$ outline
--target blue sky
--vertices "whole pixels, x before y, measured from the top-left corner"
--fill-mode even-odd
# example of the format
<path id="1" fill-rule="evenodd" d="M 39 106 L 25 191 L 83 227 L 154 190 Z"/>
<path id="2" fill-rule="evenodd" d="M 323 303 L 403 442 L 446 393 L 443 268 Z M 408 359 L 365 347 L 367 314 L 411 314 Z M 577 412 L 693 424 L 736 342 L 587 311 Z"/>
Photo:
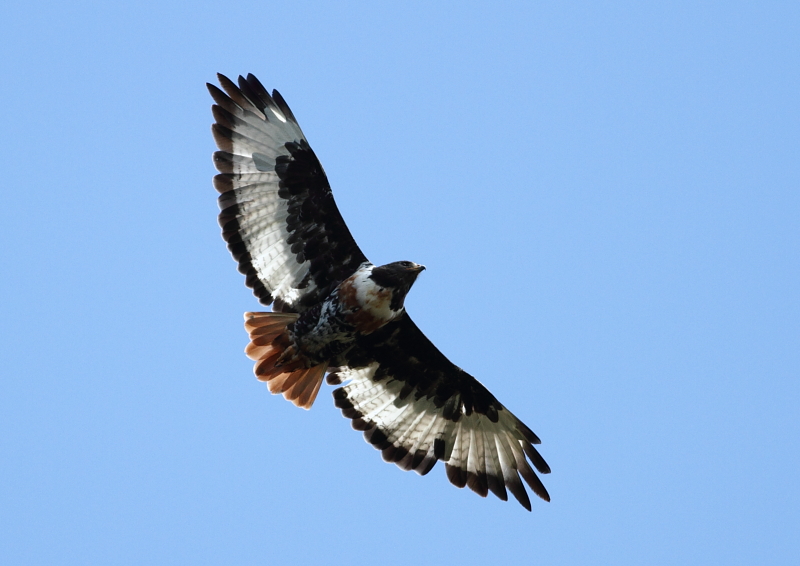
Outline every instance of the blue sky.
<path id="1" fill-rule="evenodd" d="M 19 3 L 5 7 L 0 49 L 5 205 L 0 210 L 0 294 L 0 551 L 4 564 L 484 564 L 507 560 L 525 564 L 791 564 L 798 558 L 800 434 L 800 6 L 790 2 L 628 2 L 407 2 Z M 412 317 L 449 358 L 476 376 L 542 438 L 541 452 L 554 471 L 544 479 L 553 502 L 533 501 L 533 511 L 449 486 L 441 464 L 423 479 L 384 463 L 333 406 L 326 385 L 311 412 L 299 410 L 254 380 L 241 313 L 259 309 L 220 239 L 212 177 L 211 101 L 204 86 L 216 74 L 253 74 L 285 96 L 328 173 L 339 207 L 363 250 L 376 264 L 405 258 L 428 265 L 406 302 Z"/>

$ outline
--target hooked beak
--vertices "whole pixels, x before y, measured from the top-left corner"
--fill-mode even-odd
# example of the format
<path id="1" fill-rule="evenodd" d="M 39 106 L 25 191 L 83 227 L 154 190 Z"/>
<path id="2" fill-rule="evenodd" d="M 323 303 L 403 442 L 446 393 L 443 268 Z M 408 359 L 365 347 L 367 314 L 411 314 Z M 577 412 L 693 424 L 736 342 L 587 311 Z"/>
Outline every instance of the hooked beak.
<path id="1" fill-rule="evenodd" d="M 411 271 L 418 274 L 426 269 L 425 265 L 415 264 L 412 267 L 408 268 L 410 272 Z"/>

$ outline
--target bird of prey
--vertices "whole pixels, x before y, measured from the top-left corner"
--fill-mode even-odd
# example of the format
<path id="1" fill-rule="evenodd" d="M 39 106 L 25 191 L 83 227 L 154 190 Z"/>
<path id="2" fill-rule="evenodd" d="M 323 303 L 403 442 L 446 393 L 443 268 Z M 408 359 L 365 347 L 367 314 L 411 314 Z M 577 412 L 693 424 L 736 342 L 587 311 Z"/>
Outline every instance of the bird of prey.
<path id="1" fill-rule="evenodd" d="M 549 502 L 549 494 L 530 465 L 544 475 L 551 470 L 534 446 L 541 440 L 478 381 L 446 358 L 424 335 L 404 309 L 404 298 L 425 266 L 407 260 L 374 266 L 358 247 L 337 208 L 325 172 L 287 104 L 277 90 L 270 94 L 255 76 L 239 77 L 237 85 L 220 73 L 218 86 L 207 85 L 214 100 L 212 133 L 219 149 L 212 157 L 219 174 L 212 180 L 219 193 L 219 222 L 227 246 L 261 305 L 272 305 L 272 312 L 245 312 L 245 327 L 251 337 L 245 353 L 255 361 L 254 375 L 298 407 L 311 408 L 326 373 L 328 384 L 343 385 L 333 391 L 334 403 L 375 448 L 381 450 L 383 459 L 424 476 L 441 460 L 449 481 L 459 487 L 468 486 L 484 498 L 489 491 L 507 501 L 507 490 L 530 512 L 531 504 L 522 480 L 540 497 Z"/>

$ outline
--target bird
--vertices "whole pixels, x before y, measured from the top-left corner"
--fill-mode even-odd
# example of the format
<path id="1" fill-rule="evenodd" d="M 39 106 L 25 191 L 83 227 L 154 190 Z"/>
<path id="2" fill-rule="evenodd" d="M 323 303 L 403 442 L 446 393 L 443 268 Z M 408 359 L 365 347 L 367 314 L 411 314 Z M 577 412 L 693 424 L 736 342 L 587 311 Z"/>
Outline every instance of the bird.
<path id="1" fill-rule="evenodd" d="M 450 483 L 485 497 L 490 493 L 507 502 L 509 491 L 528 512 L 532 508 L 525 484 L 543 500 L 551 499 L 537 473 L 548 474 L 551 469 L 535 447 L 541 439 L 492 395 L 477 379 L 450 361 L 419 329 L 405 309 L 403 301 L 425 266 L 408 260 L 375 266 L 358 247 L 336 205 L 327 176 L 287 103 L 276 89 L 270 94 L 253 74 L 238 77 L 237 83 L 218 73 L 219 87 L 206 83 L 214 102 L 212 132 L 218 150 L 212 155 L 217 172 L 212 181 L 218 192 L 219 222 L 227 247 L 256 297 L 271 312 L 248 312 L 244 315 L 249 341 L 244 353 L 253 360 L 255 377 L 296 406 L 310 410 L 324 381 L 337 387 L 333 392 L 334 404 L 386 461 L 424 476 L 441 460 Z"/>

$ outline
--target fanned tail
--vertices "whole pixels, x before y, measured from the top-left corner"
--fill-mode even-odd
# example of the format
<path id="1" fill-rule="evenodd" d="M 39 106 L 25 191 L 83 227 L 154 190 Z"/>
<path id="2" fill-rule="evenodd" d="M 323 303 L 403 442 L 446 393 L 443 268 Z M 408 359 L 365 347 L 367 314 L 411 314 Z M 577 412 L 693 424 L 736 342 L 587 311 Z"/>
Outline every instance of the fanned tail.
<path id="1" fill-rule="evenodd" d="M 251 340 L 245 350 L 246 356 L 255 361 L 254 372 L 258 380 L 266 382 L 271 393 L 276 394 L 280 393 L 288 400 L 299 407 L 310 409 L 317 395 L 328 366 L 327 362 L 308 368 L 294 350 L 287 332 L 287 327 L 298 319 L 299 315 L 292 313 L 260 312 L 248 312 L 244 314 L 245 328 L 248 332 Z"/>

